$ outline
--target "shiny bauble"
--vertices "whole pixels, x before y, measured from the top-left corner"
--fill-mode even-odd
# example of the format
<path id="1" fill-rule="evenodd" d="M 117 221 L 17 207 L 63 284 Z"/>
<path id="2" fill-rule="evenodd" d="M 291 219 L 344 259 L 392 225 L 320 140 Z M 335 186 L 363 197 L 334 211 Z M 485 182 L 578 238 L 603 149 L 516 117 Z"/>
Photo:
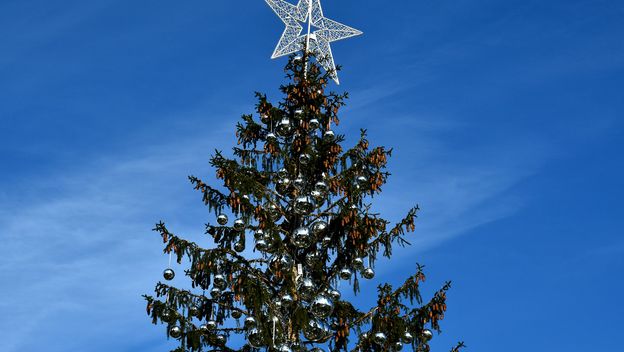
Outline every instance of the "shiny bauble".
<path id="1" fill-rule="evenodd" d="M 306 184 L 305 180 L 304 179 L 300 174 L 293 182 L 293 184 L 296 188 L 300 190 L 304 188 Z"/>
<path id="2" fill-rule="evenodd" d="M 280 207 L 276 204 L 272 202 L 268 202 L 264 204 L 264 208 L 268 213 L 271 218 L 271 220 L 276 221 L 280 219 L 282 215 L 282 212 Z"/>
<path id="3" fill-rule="evenodd" d="M 226 344 L 227 340 L 226 336 L 221 334 L 215 337 L 215 341 L 216 345 L 222 346 Z"/>
<path id="4" fill-rule="evenodd" d="M 333 301 L 337 301 L 340 300 L 341 297 L 341 293 L 337 290 L 333 289 L 329 289 L 327 292 L 328 297 Z"/>
<path id="5" fill-rule="evenodd" d="M 210 294 L 213 299 L 217 299 L 221 296 L 222 290 L 218 288 L 214 287 L 210 292 Z"/>
<path id="6" fill-rule="evenodd" d="M 244 321 L 244 328 L 248 330 L 251 329 L 252 329 L 257 327 L 257 323 L 255 318 L 253 317 L 247 317 Z"/>
<path id="7" fill-rule="evenodd" d="M 329 191 L 329 187 L 327 183 L 323 181 L 320 181 L 315 184 L 315 190 L 323 194 L 325 194 Z"/>
<path id="8" fill-rule="evenodd" d="M 313 238 L 310 233 L 309 229 L 306 227 L 301 227 L 297 229 L 296 229 L 292 237 L 292 242 L 296 247 L 301 248 L 306 248 L 310 246 L 313 240 Z"/>
<path id="9" fill-rule="evenodd" d="M 325 141 L 330 142 L 334 140 L 335 139 L 335 135 L 333 131 L 329 130 L 324 133 L 323 138 Z"/>
<path id="10" fill-rule="evenodd" d="M 292 350 L 289 345 L 286 344 L 282 344 L 278 346 L 277 349 L 278 352 L 292 352 Z"/>
<path id="11" fill-rule="evenodd" d="M 374 278 L 375 274 L 373 269 L 371 268 L 365 268 L 361 273 L 362 277 L 365 279 L 369 280 Z"/>
<path id="12" fill-rule="evenodd" d="M 281 168 L 277 173 L 278 177 L 281 178 L 287 178 L 289 175 L 288 171 L 284 168 Z"/>
<path id="13" fill-rule="evenodd" d="M 268 250 L 269 249 L 269 245 L 265 239 L 261 239 L 256 242 L 255 248 L 260 251 L 264 252 Z"/>
<path id="14" fill-rule="evenodd" d="M 291 308 L 294 304 L 294 300 L 292 296 L 288 294 L 285 294 L 281 296 L 279 301 L 282 307 L 286 309 L 287 309 Z"/>
<path id="15" fill-rule="evenodd" d="M 276 185 L 276 191 L 282 195 L 288 192 L 288 188 L 290 187 L 290 183 L 291 183 L 290 179 L 286 178 L 279 178 Z"/>
<path id="16" fill-rule="evenodd" d="M 206 324 L 201 324 L 199 328 L 200 333 L 206 335 L 210 333 L 210 330 Z"/>
<path id="17" fill-rule="evenodd" d="M 309 128 L 313 130 L 315 130 L 319 128 L 320 127 L 320 123 L 319 123 L 318 119 L 314 118 L 309 121 Z"/>
<path id="18" fill-rule="evenodd" d="M 259 229 L 255 231 L 254 235 L 254 239 L 257 241 L 261 239 L 264 239 L 265 237 L 264 231 L 260 229 Z"/>
<path id="19" fill-rule="evenodd" d="M 249 343 L 252 347 L 259 348 L 263 346 L 263 341 L 261 332 L 257 329 L 255 328 L 251 328 L 253 329 L 250 329 L 247 335 L 247 339 Z"/>
<path id="20" fill-rule="evenodd" d="M 269 259 L 269 269 L 275 274 L 282 272 L 286 272 L 291 270 L 294 264 L 293 260 L 291 256 L 287 254 L 281 255 L 275 255 Z"/>
<path id="21" fill-rule="evenodd" d="M 309 196 L 300 196 L 296 198 L 294 205 L 294 209 L 297 214 L 304 215 L 309 215 L 314 209 L 314 204 L 311 197 Z"/>
<path id="22" fill-rule="evenodd" d="M 194 317 L 198 317 L 200 314 L 201 313 L 199 307 L 195 305 L 191 305 L 189 308 L 189 315 Z"/>
<path id="23" fill-rule="evenodd" d="M 173 280 L 174 276 L 175 278 L 175 273 L 171 268 L 167 268 L 169 269 L 164 270 L 163 275 L 164 279 L 168 281 Z"/>
<path id="24" fill-rule="evenodd" d="M 290 119 L 286 117 L 285 117 L 277 124 L 276 129 L 276 131 L 279 135 L 283 136 L 287 136 L 291 133 L 293 128 Z"/>
<path id="25" fill-rule="evenodd" d="M 174 313 L 169 309 L 167 308 L 162 311 L 160 316 L 162 321 L 165 322 L 170 322 L 172 321 L 174 317 Z"/>
<path id="26" fill-rule="evenodd" d="M 359 257 L 355 257 L 357 258 L 354 258 L 352 265 L 354 269 L 359 270 L 363 270 L 364 268 L 364 262 L 363 258 Z"/>
<path id="27" fill-rule="evenodd" d="M 245 223 L 243 219 L 238 219 L 234 221 L 233 228 L 238 231 L 240 231 L 244 229 L 245 227 Z"/>
<path id="28" fill-rule="evenodd" d="M 322 205 L 324 203 L 325 199 L 325 195 L 319 191 L 315 190 L 310 191 L 310 195 L 318 205 Z"/>
<path id="29" fill-rule="evenodd" d="M 315 266 L 320 263 L 321 263 L 322 259 L 322 256 L 320 252 L 316 251 L 312 251 L 307 254 L 305 260 L 307 265 L 311 267 Z"/>
<path id="30" fill-rule="evenodd" d="M 299 156 L 299 161 L 301 165 L 308 165 L 311 161 L 311 157 L 309 154 L 305 153 Z"/>
<path id="31" fill-rule="evenodd" d="M 237 319 L 241 318 L 242 314 L 243 313 L 239 310 L 232 310 L 231 314 L 232 318 Z"/>
<path id="32" fill-rule="evenodd" d="M 278 138 L 277 137 L 273 132 L 269 132 L 266 137 L 267 140 L 270 141 L 274 141 Z"/>
<path id="33" fill-rule="evenodd" d="M 322 220 L 317 220 L 319 221 L 314 222 L 311 227 L 311 231 L 314 236 L 318 236 L 321 233 L 326 230 L 328 226 L 327 222 L 326 222 Z"/>
<path id="34" fill-rule="evenodd" d="M 356 184 L 360 185 L 364 185 L 365 184 L 368 182 L 368 178 L 367 178 L 364 176 L 358 176 L 356 179 Z"/>
<path id="35" fill-rule="evenodd" d="M 244 251 L 245 249 L 245 244 L 241 241 L 237 241 L 234 245 L 233 249 L 237 252 L 240 253 Z"/>
<path id="36" fill-rule="evenodd" d="M 216 321 L 214 320 L 210 320 L 206 322 L 206 327 L 211 331 L 217 329 L 218 325 Z"/>
<path id="37" fill-rule="evenodd" d="M 214 276 L 213 281 L 213 286 L 221 290 L 225 290 L 227 287 L 227 281 L 224 275 L 218 274 Z"/>
<path id="38" fill-rule="evenodd" d="M 315 298 L 310 307 L 311 313 L 316 317 L 322 319 L 327 318 L 332 312 L 334 307 L 333 302 L 324 296 L 319 296 Z"/>
<path id="39" fill-rule="evenodd" d="M 423 341 L 427 342 L 431 340 L 433 338 L 433 334 L 431 330 L 427 329 L 424 329 L 422 333 L 422 337 Z"/>
<path id="40" fill-rule="evenodd" d="M 401 338 L 402 342 L 406 344 L 411 344 L 413 340 L 413 337 L 411 333 L 407 331 L 406 331 Z"/>
<path id="41" fill-rule="evenodd" d="M 321 239 L 321 246 L 324 248 L 328 248 L 331 244 L 332 240 L 331 237 L 326 236 Z"/>
<path id="42" fill-rule="evenodd" d="M 392 344 L 392 350 L 397 352 L 402 351 L 403 347 L 403 343 L 399 341 L 397 341 Z"/>
<path id="43" fill-rule="evenodd" d="M 339 276 L 342 280 L 350 280 L 352 273 L 350 269 L 345 268 L 340 271 Z"/>
<path id="44" fill-rule="evenodd" d="M 304 329 L 304 337 L 309 340 L 311 341 L 315 341 L 320 339 L 324 336 L 323 335 L 324 330 L 321 324 L 315 320 L 310 320 Z"/>
<path id="45" fill-rule="evenodd" d="M 182 329 L 178 326 L 172 326 L 169 330 L 169 335 L 174 338 L 180 338 L 182 335 Z"/>
<path id="46" fill-rule="evenodd" d="M 303 115 L 303 111 L 302 109 L 298 109 L 294 111 L 295 116 L 299 116 Z"/>
<path id="47" fill-rule="evenodd" d="M 310 279 L 306 278 L 300 281 L 297 289 L 299 294 L 304 300 L 311 300 L 316 291 L 316 285 Z"/>
<path id="48" fill-rule="evenodd" d="M 217 223 L 222 226 L 224 226 L 228 223 L 228 219 L 227 215 L 223 214 L 219 214 L 217 218 Z"/>
<path id="49" fill-rule="evenodd" d="M 263 113 L 261 114 L 260 115 L 260 119 L 262 123 L 267 124 L 270 120 L 270 116 L 268 114 L 264 113 Z"/>
<path id="50" fill-rule="evenodd" d="M 373 335 L 373 339 L 375 343 L 379 345 L 383 345 L 386 343 L 387 339 L 386 335 L 385 334 L 381 332 L 378 332 Z"/>

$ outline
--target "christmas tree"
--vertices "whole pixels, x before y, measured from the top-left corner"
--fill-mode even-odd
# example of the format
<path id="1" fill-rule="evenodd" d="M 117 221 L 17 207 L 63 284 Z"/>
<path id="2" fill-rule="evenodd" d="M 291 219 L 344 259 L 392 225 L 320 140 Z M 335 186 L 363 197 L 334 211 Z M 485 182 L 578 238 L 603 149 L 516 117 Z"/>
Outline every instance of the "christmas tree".
<path id="1" fill-rule="evenodd" d="M 419 286 L 425 279 L 423 268 L 415 264 L 415 273 L 398 288 L 386 284 L 378 286 L 378 300 L 370 310 L 361 310 L 342 298 L 337 287 L 349 287 L 357 296 L 360 279 L 373 280 L 375 263 L 379 255 L 390 258 L 394 247 L 409 245 L 406 235 L 414 230 L 418 207 L 410 210 L 395 226 L 372 211 L 372 198 L 380 193 L 389 176 L 386 166 L 391 150 L 381 147 L 371 147 L 363 129 L 357 143 L 349 149 L 343 148 L 344 136 L 335 134 L 331 128 L 339 123 L 339 111 L 348 96 L 325 90 L 336 72 L 321 70 L 322 62 L 306 51 L 302 57 L 291 56 L 286 68 L 288 83 L 281 86 L 283 100 L 277 104 L 270 103 L 265 94 L 257 93 L 256 114 L 244 115 L 236 130 L 238 142 L 230 159 L 217 150 L 210 161 L 223 185 L 215 189 L 192 175 L 190 180 L 215 218 L 205 228 L 213 243 L 203 247 L 175 235 L 161 222 L 154 227 L 164 242 L 164 252 L 189 265 L 185 273 L 190 281 L 188 290 L 161 283 L 156 284 L 155 296 L 146 296 L 148 313 L 154 324 L 163 324 L 168 337 L 179 340 L 179 351 L 397 351 L 402 350 L 429 351 L 428 344 L 445 313 L 448 283 L 427 301 L 421 297 Z M 176 273 L 170 268 L 164 271 L 165 280 L 172 280 Z"/>

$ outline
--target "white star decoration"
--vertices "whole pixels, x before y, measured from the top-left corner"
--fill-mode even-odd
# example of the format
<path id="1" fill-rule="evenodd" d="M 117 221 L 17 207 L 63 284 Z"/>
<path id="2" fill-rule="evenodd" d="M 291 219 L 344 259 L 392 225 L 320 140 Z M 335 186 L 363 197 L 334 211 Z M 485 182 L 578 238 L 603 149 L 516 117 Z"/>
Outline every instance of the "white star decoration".
<path id="1" fill-rule="evenodd" d="M 265 0 L 268 4 L 286 25 L 286 28 L 281 37 L 272 56 L 272 59 L 291 54 L 299 51 L 304 50 L 306 41 L 308 44 L 308 51 L 314 52 L 319 56 L 321 65 L 328 71 L 333 72 L 332 77 L 338 85 L 339 81 L 335 69 L 335 65 L 330 45 L 331 41 L 332 42 L 363 34 L 360 31 L 324 17 L 321 5 L 319 0 L 299 0 L 299 4 L 295 5 L 283 0 Z M 304 28 L 301 22 L 307 22 L 307 33 L 304 33 Z M 310 31 L 312 26 L 319 28 L 313 32 Z"/>

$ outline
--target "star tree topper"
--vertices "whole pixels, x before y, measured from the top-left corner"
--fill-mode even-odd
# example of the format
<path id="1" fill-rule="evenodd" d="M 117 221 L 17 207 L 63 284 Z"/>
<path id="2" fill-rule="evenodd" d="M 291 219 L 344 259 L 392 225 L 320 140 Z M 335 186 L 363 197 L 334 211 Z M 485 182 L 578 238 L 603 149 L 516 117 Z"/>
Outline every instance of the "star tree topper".
<path id="1" fill-rule="evenodd" d="M 324 17 L 320 0 L 299 0 L 297 6 L 283 0 L 265 0 L 268 4 L 284 23 L 286 27 L 272 55 L 273 59 L 304 50 L 306 46 L 310 52 L 315 52 L 321 58 L 320 63 L 327 71 L 333 72 L 332 77 L 337 84 L 339 83 L 330 43 L 336 41 L 359 35 L 363 32 Z M 307 27 L 308 32 L 304 33 L 303 21 Z M 312 26 L 318 29 L 312 32 Z"/>

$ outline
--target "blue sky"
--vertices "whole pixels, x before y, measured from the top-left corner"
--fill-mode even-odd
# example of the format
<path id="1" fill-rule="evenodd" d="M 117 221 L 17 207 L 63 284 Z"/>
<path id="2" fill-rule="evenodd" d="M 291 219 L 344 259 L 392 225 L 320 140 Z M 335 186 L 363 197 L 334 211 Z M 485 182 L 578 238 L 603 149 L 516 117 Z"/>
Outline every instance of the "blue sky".
<path id="1" fill-rule="evenodd" d="M 393 176 L 376 206 L 395 221 L 416 202 L 423 208 L 412 247 L 397 252 L 396 260 L 379 265 L 377 279 L 363 287 L 370 293 L 381 280 L 397 283 L 406 276 L 405 265 L 426 264 L 429 278 L 424 292 L 429 294 L 449 278 L 454 281 L 442 335 L 433 339 L 433 351 L 447 351 L 455 341 L 465 340 L 471 351 L 611 351 L 620 348 L 624 293 L 623 184 L 624 4 L 618 1 L 459 0 L 421 1 L 324 1 L 325 15 L 362 30 L 366 35 L 333 45 L 337 63 L 343 65 L 340 90 L 350 91 L 351 99 L 337 131 L 356 137 L 359 128 L 368 128 L 371 142 L 396 148 L 390 165 Z M 201 231 L 210 217 L 185 177 L 190 174 L 213 180 L 207 161 L 214 148 L 227 149 L 234 143 L 233 130 L 240 114 L 253 111 L 253 91 L 264 91 L 276 99 L 284 60 L 268 60 L 283 27 L 263 1 L 75 1 L 7 0 L 0 2 L 0 235 L 3 251 L 0 261 L 2 351 L 165 351 L 173 345 L 165 341 L 164 331 L 149 324 L 140 295 L 151 292 L 166 264 L 158 239 L 150 230 L 156 221 L 165 220 L 174 231 L 208 245 Z M 372 295 L 365 292 L 357 301 L 374 303 Z"/>

